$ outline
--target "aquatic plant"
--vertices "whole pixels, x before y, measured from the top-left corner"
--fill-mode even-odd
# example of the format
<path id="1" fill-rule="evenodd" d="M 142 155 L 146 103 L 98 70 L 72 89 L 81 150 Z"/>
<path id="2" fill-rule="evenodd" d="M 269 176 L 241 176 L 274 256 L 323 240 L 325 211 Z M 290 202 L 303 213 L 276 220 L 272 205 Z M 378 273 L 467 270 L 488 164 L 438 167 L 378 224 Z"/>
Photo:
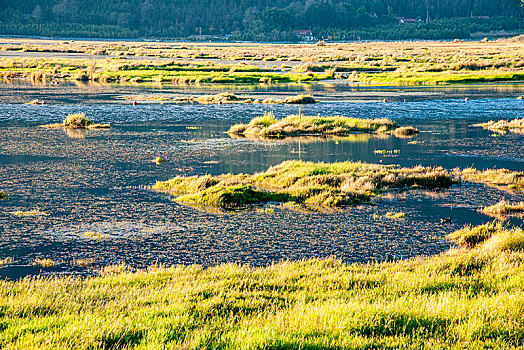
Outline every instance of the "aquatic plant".
<path id="1" fill-rule="evenodd" d="M 7 198 L 7 195 L 2 191 L 0 191 L 0 200 Z"/>
<path id="2" fill-rule="evenodd" d="M 101 129 L 111 128 L 110 124 L 102 124 L 94 123 L 83 113 L 77 113 L 75 114 L 71 114 L 66 117 L 61 124 L 56 123 L 43 125 L 40 127 L 49 128 L 59 128 L 63 127 L 71 129 L 96 129 L 103 128 Z"/>
<path id="3" fill-rule="evenodd" d="M 401 219 L 405 217 L 405 213 L 401 212 L 387 212 L 385 216 L 386 218 L 393 219 Z"/>
<path id="4" fill-rule="evenodd" d="M 33 265 L 35 265 L 43 267 L 52 267 L 56 266 L 56 263 L 50 259 L 46 258 L 42 259 L 38 259 L 38 258 L 33 261 Z"/>
<path id="5" fill-rule="evenodd" d="M 524 133 L 524 118 L 518 118 L 508 121 L 504 120 L 494 121 L 489 121 L 485 123 L 475 124 L 473 126 L 477 126 L 494 131 L 505 132 L 509 131 L 519 133 Z"/>
<path id="6" fill-rule="evenodd" d="M 27 211 L 23 211 L 19 210 L 12 212 L 12 214 L 19 217 L 34 216 L 46 216 L 50 215 L 45 212 L 38 209 L 32 209 L 34 210 Z"/>
<path id="7" fill-rule="evenodd" d="M 421 132 L 417 129 L 411 126 L 408 126 L 404 127 L 399 127 L 395 129 L 394 129 L 393 133 L 395 136 L 402 137 L 407 137 L 416 135 Z"/>
<path id="8" fill-rule="evenodd" d="M 186 177 L 179 176 L 167 181 L 158 181 L 153 189 L 173 194 L 177 202 L 220 208 L 234 208 L 271 201 L 282 202 L 293 202 L 311 206 L 336 207 L 369 202 L 371 197 L 389 189 L 407 189 L 417 186 L 428 188 L 438 188 L 447 187 L 455 183 L 449 173 L 442 168 L 425 167 L 419 166 L 411 168 L 354 162 L 328 163 L 319 163 L 296 161 L 286 161 L 278 165 L 270 167 L 267 171 L 251 175 L 241 174 L 237 175 L 229 174 L 214 176 L 209 175 Z"/>
<path id="9" fill-rule="evenodd" d="M 317 102 L 315 98 L 313 96 L 309 95 L 305 95 L 299 94 L 301 95 L 292 96 L 285 99 L 284 102 L 288 104 L 312 104 Z"/>
<path id="10" fill-rule="evenodd" d="M 395 132 L 399 127 L 395 122 L 385 118 L 377 119 L 372 119 L 354 118 L 342 116 L 320 116 L 290 115 L 282 119 L 278 119 L 270 112 L 265 112 L 263 116 L 254 118 L 247 124 L 237 124 L 230 127 L 227 133 L 252 137 L 283 138 L 281 137 L 315 135 L 345 135 L 356 132 L 369 133 L 378 133 L 385 134 Z"/>
<path id="11" fill-rule="evenodd" d="M 475 182 L 497 187 L 503 187 L 510 190 L 524 190 L 524 172 L 512 171 L 505 169 L 494 169 L 478 170 L 471 167 L 461 170 L 455 169 L 455 174 L 459 175 L 465 181 Z"/>
<path id="12" fill-rule="evenodd" d="M 0 267 L 6 266 L 14 263 L 14 258 L 10 257 L 7 257 L 3 259 L 0 259 Z"/>
<path id="13" fill-rule="evenodd" d="M 455 249 L 440 255 L 386 263 L 347 264 L 333 258 L 281 262 L 262 267 L 226 264 L 205 268 L 196 265 L 167 267 L 155 266 L 134 271 L 125 265 L 103 267 L 99 276 L 82 277 L 65 275 L 50 278 L 28 278 L 0 282 L 0 304 L 2 308 L 2 347 L 9 348 L 177 348 L 260 349 L 264 348 L 353 349 L 426 349 L 501 348 L 514 350 L 522 348 L 524 316 L 520 311 L 524 302 L 523 287 L 524 253 L 520 244 L 523 234 L 520 230 L 495 225 L 493 230 L 473 248 Z"/>
<path id="14" fill-rule="evenodd" d="M 479 211 L 487 215 L 494 216 L 518 215 L 519 214 L 524 215 L 524 202 L 520 202 L 512 203 L 503 200 L 495 204 L 483 208 Z"/>

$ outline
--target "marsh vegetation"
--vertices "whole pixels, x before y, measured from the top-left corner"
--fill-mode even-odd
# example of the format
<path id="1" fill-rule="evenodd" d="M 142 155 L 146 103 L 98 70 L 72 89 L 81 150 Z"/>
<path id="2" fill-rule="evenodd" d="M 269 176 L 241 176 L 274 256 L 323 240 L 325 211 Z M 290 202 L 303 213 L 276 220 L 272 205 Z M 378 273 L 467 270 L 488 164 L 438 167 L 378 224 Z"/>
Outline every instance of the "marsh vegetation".
<path id="1" fill-rule="evenodd" d="M 266 113 L 261 117 L 253 118 L 248 124 L 237 124 L 232 126 L 227 133 L 251 137 L 280 138 L 294 136 L 307 136 L 346 135 L 352 133 L 370 133 L 404 135 L 414 135 L 420 131 L 412 127 L 399 127 L 396 123 L 391 120 L 386 118 L 376 119 L 370 119 L 356 118 L 341 116 L 306 116 L 301 114 L 295 115 L 290 115 L 282 119 L 278 119 L 271 113 Z"/>
<path id="2" fill-rule="evenodd" d="M 94 82 L 195 84 L 200 83 L 223 84 L 258 84 L 310 82 L 328 79 L 339 79 L 357 85 L 431 85 L 524 80 L 523 60 L 522 53 L 524 41 L 500 41 L 486 42 L 439 42 L 345 43 L 327 44 L 323 46 L 283 44 L 239 44 L 231 45 L 209 44 L 117 43 L 94 42 L 76 43 L 47 42 L 29 41 L 23 45 L 3 44 L 0 49 L 13 53 L 51 53 L 57 57 L 37 59 L 30 57 L 4 58 L 0 60 L 0 76 L 7 78 L 23 78 L 35 81 L 46 81 L 63 79 Z M 60 58 L 61 54 L 68 52 L 89 55 L 94 59 Z"/>
<path id="3" fill-rule="evenodd" d="M 524 216 L 524 202 L 517 202 L 513 203 L 503 200 L 491 206 L 484 207 L 480 211 L 487 215 L 504 218 L 504 217 L 512 215 Z"/>
<path id="4" fill-rule="evenodd" d="M 335 259 L 283 262 L 260 268 L 230 264 L 225 264 L 206 269 L 196 265 L 169 267 L 156 266 L 136 271 L 121 265 L 101 270 L 101 276 L 85 278 L 66 276 L 51 278 L 26 278 L 14 282 L 4 281 L 0 282 L 0 305 L 3 311 L 3 328 L 0 342 L 3 347 L 44 348 L 88 347 L 99 348 L 133 347 L 137 349 L 148 348 L 247 348 L 397 348 L 410 349 L 433 348 L 460 349 L 467 347 L 517 349 L 523 346 L 521 325 L 524 321 L 521 311 L 523 303 L 524 231 L 490 223 L 477 227 L 467 227 L 451 235 L 451 239 L 466 247 L 436 256 L 389 263 L 347 264 Z"/>
<path id="5" fill-rule="evenodd" d="M 62 123 L 49 124 L 43 125 L 40 127 L 49 128 L 57 128 L 78 129 L 107 129 L 111 127 L 110 124 L 103 124 L 95 123 L 88 118 L 84 113 L 78 113 L 76 114 L 70 114 L 64 119 Z"/>
<path id="6" fill-rule="evenodd" d="M 511 132 L 520 133 L 524 134 L 524 118 L 517 118 L 509 121 L 505 120 L 493 121 L 489 121 L 485 123 L 476 124 L 473 126 L 478 126 L 487 129 L 498 132 L 505 133 L 509 131 Z"/>
<path id="7" fill-rule="evenodd" d="M 384 191 L 394 189 L 408 189 L 413 187 L 432 188 L 443 188 L 451 186 L 454 182 L 451 175 L 441 167 L 425 167 L 419 166 L 411 168 L 354 162 L 328 163 L 318 163 L 298 161 L 286 161 L 263 172 L 251 175 L 243 174 L 234 175 L 230 174 L 215 176 L 208 175 L 187 177 L 176 177 L 170 180 L 155 183 L 154 190 L 167 192 L 174 195 L 177 202 L 208 207 L 225 208 L 239 208 L 252 204 L 258 204 L 272 201 L 277 202 L 290 202 L 311 206 L 338 207 L 369 202 L 370 198 Z"/>
<path id="8" fill-rule="evenodd" d="M 471 167 L 460 170 L 455 170 L 455 174 L 459 175 L 463 180 L 472 182 L 481 183 L 488 185 L 510 190 L 519 191 L 524 190 L 524 172 L 514 171 L 506 169 L 493 169 L 479 170 Z"/>

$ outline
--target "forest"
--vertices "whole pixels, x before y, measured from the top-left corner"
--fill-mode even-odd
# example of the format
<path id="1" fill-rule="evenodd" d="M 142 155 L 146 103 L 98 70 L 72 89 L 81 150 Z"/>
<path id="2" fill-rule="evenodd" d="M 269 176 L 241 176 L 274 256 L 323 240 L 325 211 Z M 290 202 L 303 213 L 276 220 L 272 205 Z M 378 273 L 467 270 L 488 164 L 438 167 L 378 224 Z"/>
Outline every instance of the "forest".
<path id="1" fill-rule="evenodd" d="M 227 38 L 236 40 L 279 41 L 295 41 L 300 39 L 293 30 L 312 30 L 315 39 L 353 40 L 366 39 L 442 39 L 469 38 L 473 32 L 508 31 L 518 32 L 524 30 L 524 13 L 522 0 L 302 0 L 214 0 L 48 0 L 0 0 L 0 35 L 30 35 L 71 37 L 116 38 L 200 39 Z"/>

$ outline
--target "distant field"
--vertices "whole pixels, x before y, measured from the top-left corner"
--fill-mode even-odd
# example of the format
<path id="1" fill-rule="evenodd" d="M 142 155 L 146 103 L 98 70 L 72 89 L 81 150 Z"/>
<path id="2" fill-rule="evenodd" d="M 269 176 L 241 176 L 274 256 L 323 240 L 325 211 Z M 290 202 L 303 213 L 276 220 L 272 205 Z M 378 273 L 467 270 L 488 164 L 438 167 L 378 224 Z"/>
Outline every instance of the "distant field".
<path id="1" fill-rule="evenodd" d="M 444 84 L 524 81 L 524 41 L 517 39 L 469 42 L 382 42 L 360 43 L 283 44 L 207 43 L 123 42 L 37 40 L 23 39 L 0 39 L 0 76 L 6 78 L 24 78 L 39 81 L 61 79 L 110 82 L 149 82 L 182 84 L 205 83 L 241 83 L 245 84 L 302 82 L 337 79 L 360 85 L 435 85 Z"/>

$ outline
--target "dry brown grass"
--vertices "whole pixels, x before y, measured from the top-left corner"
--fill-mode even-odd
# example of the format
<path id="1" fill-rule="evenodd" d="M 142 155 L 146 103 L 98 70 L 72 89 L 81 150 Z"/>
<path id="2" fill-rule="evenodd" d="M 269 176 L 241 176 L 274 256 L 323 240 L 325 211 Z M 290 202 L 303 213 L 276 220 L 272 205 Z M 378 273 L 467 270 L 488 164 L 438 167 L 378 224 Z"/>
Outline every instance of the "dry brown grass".
<path id="1" fill-rule="evenodd" d="M 455 169 L 455 174 L 459 175 L 463 180 L 472 182 L 481 183 L 492 186 L 505 188 L 506 189 L 519 191 L 524 190 L 524 172 L 512 171 L 505 169 L 496 169 L 478 170 L 474 168 L 466 168 L 462 170 Z"/>
<path id="2" fill-rule="evenodd" d="M 520 202 L 512 203 L 503 200 L 495 204 L 483 208 L 479 211 L 487 215 L 497 217 L 502 217 L 510 215 L 517 215 L 521 216 L 524 215 L 524 202 Z"/>
<path id="3" fill-rule="evenodd" d="M 508 131 L 519 133 L 524 133 L 524 118 L 517 118 L 509 121 L 503 120 L 485 122 L 487 123 L 476 124 L 473 126 L 477 126 L 494 131 L 500 132 L 504 133 Z"/>

